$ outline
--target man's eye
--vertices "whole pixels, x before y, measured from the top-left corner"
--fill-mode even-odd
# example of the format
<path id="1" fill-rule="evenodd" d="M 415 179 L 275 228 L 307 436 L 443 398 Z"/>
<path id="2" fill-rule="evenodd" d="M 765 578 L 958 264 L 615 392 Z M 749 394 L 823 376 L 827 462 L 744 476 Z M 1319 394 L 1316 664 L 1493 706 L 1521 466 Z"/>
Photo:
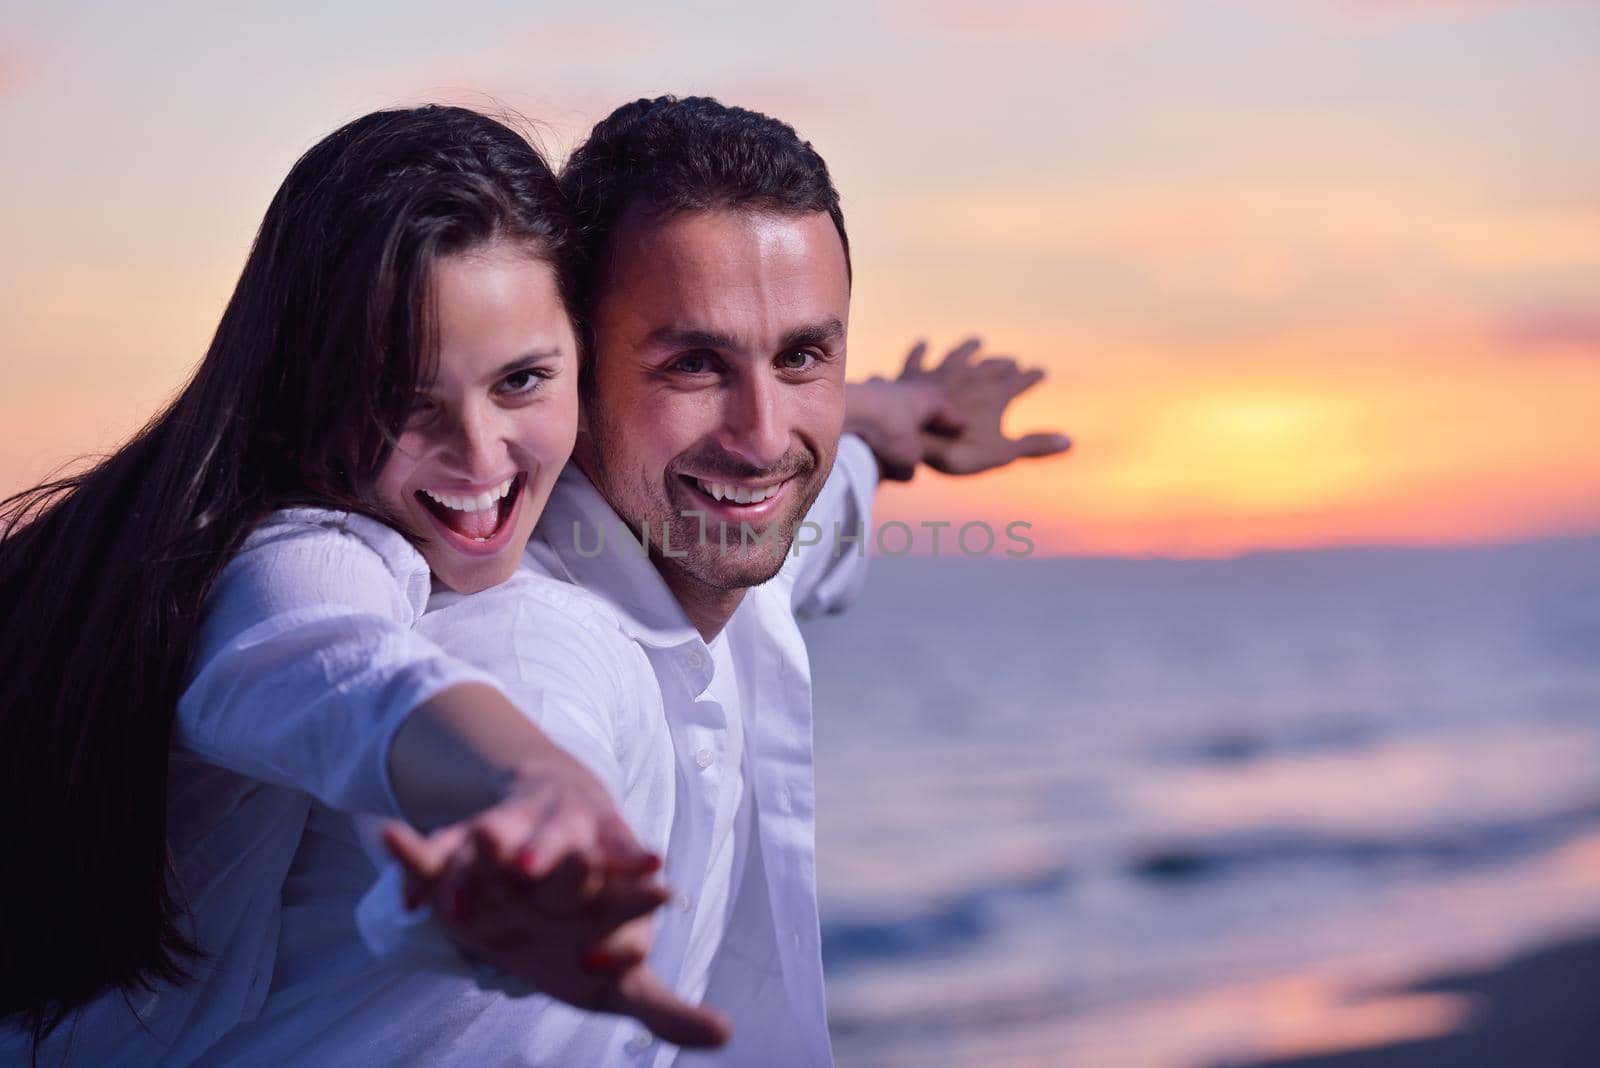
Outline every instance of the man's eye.
<path id="1" fill-rule="evenodd" d="M 703 351 L 694 351 L 681 356 L 673 363 L 673 368 L 678 371 L 689 374 L 701 374 L 711 369 L 711 363 L 710 354 Z"/>
<path id="2" fill-rule="evenodd" d="M 812 351 L 807 349 L 797 349 L 783 353 L 779 358 L 779 363 L 782 368 L 788 370 L 805 370 L 813 363 L 816 357 Z"/>

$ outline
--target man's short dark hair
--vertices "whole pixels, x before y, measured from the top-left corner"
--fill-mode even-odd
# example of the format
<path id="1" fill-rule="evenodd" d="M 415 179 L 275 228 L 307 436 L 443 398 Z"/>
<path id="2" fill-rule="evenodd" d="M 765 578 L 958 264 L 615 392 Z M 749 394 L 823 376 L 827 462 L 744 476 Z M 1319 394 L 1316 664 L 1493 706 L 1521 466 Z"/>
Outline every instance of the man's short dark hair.
<path id="1" fill-rule="evenodd" d="M 626 103 L 597 124 L 568 160 L 560 179 L 583 232 L 584 262 L 578 274 L 583 320 L 591 320 L 612 231 L 626 210 L 636 205 L 658 216 L 722 208 L 745 208 L 787 214 L 827 213 L 835 224 L 849 268 L 849 245 L 838 195 L 822 157 L 787 124 L 760 113 L 722 104 L 713 98 L 665 96 Z"/>

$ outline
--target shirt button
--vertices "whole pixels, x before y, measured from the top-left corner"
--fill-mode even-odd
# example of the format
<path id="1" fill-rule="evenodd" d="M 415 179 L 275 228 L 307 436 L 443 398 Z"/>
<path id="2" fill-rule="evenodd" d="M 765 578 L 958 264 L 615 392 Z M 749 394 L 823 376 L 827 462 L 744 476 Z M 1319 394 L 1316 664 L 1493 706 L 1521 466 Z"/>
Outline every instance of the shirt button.
<path id="1" fill-rule="evenodd" d="M 632 1053 L 641 1053 L 649 1049 L 653 1043 L 652 1037 L 647 1033 L 641 1033 L 636 1035 L 625 1044 L 625 1048 Z"/>
<path id="2" fill-rule="evenodd" d="M 676 900 L 676 904 L 679 909 L 686 913 L 692 910 L 693 904 L 691 897 L 687 895 L 679 895 Z"/>
<path id="3" fill-rule="evenodd" d="M 690 650 L 685 657 L 685 661 L 688 666 L 692 668 L 698 668 L 703 665 L 704 659 L 701 653 L 697 650 Z"/>
<path id="4" fill-rule="evenodd" d="M 697 766 L 703 770 L 708 768 L 714 761 L 714 753 L 708 748 L 701 748 L 695 754 L 695 761 Z"/>

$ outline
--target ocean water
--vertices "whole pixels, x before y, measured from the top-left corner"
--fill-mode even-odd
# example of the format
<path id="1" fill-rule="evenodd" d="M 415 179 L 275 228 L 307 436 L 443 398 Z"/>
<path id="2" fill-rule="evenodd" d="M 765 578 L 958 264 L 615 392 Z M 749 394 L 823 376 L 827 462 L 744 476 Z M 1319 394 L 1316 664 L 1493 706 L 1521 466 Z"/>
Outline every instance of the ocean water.
<path id="1" fill-rule="evenodd" d="M 1229 561 L 878 559 L 865 596 L 846 613 L 807 626 L 816 691 L 819 866 L 831 1024 L 842 1065 L 1206 1065 L 1436 1034 L 1460 1025 L 1472 1007 L 1434 996 L 1369 996 L 1443 969 L 1492 963 L 1521 948 L 1600 927 L 1600 538 L 1470 550 L 1389 550 L 1264 554 Z"/>

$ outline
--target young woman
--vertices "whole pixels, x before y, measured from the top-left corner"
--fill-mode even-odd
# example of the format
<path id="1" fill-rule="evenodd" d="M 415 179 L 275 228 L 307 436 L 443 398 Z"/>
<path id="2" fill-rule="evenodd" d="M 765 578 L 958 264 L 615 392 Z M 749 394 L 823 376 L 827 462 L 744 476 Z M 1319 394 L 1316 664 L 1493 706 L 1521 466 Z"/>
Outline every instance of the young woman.
<path id="1" fill-rule="evenodd" d="M 666 897 L 648 878 L 659 861 L 633 841 L 601 783 L 508 701 L 494 682 L 410 632 L 434 583 L 470 594 L 508 579 L 574 439 L 578 359 L 568 297 L 569 220 L 548 166 L 519 135 L 465 109 L 432 107 L 367 115 L 331 134 L 299 160 L 272 202 L 208 353 L 183 393 L 128 444 L 91 470 L 11 497 L 0 521 L 0 643 L 18 667 L 0 679 L 0 800 L 8 817 L 0 882 L 0 1056 L 27 1051 L 47 1063 L 186 1064 L 284 1054 L 321 1028 L 319 1050 L 358 1052 L 366 1038 L 348 1014 L 318 1017 L 318 991 L 446 982 L 430 975 L 390 975 L 318 953 L 348 935 L 352 917 L 328 906 L 370 873 L 348 814 L 404 817 L 423 828 L 478 827 L 484 854 L 523 873 L 532 893 L 580 893 L 526 973 L 566 1000 L 650 1017 L 682 1042 L 716 1042 L 715 1021 L 652 990 L 641 1005 L 620 985 L 624 970 L 580 968 L 583 948 L 598 946 L 636 972 L 643 918 Z M 568 604 L 530 589 L 529 602 L 555 612 Z"/>

